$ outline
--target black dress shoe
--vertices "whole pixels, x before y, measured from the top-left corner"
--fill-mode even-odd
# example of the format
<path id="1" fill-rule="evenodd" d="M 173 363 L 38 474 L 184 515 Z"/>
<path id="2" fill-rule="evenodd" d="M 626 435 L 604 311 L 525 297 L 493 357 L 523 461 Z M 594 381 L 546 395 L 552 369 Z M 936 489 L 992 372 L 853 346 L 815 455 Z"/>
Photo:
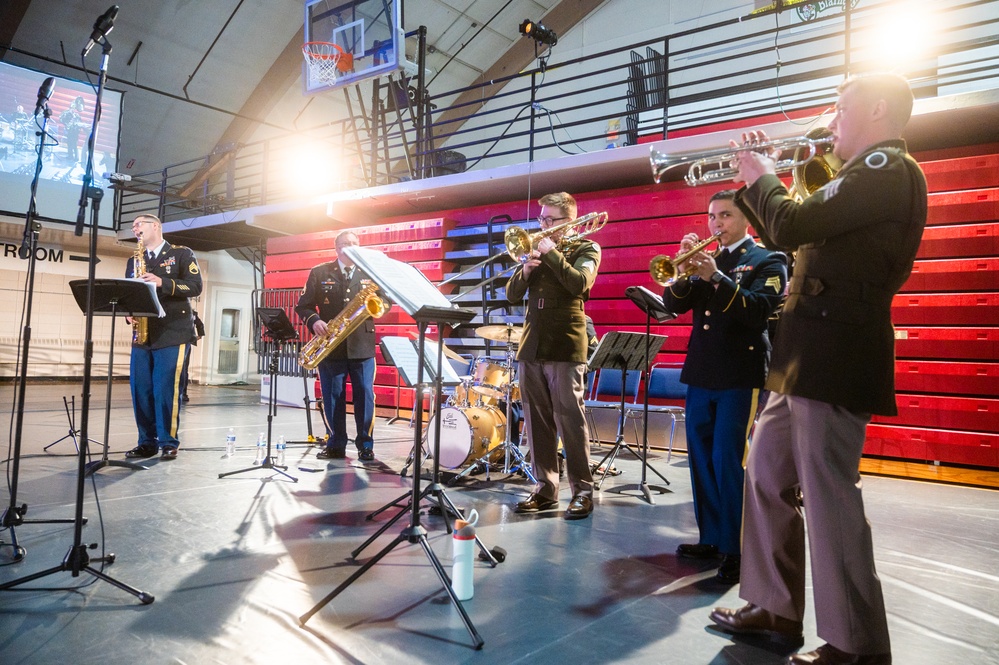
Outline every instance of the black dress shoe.
<path id="1" fill-rule="evenodd" d="M 791 665 L 890 665 L 892 661 L 891 653 L 881 654 L 856 655 L 844 652 L 829 644 L 825 644 L 814 651 L 802 654 L 793 654 L 787 662 Z"/>
<path id="2" fill-rule="evenodd" d="M 716 574 L 715 579 L 724 584 L 737 584 L 740 579 L 740 562 L 741 560 L 739 555 L 733 555 L 727 554 L 724 555 L 720 566 Z"/>
<path id="3" fill-rule="evenodd" d="M 367 462 L 374 461 L 375 457 L 372 449 L 366 448 L 359 452 L 358 459 L 361 461 Z"/>
<path id="4" fill-rule="evenodd" d="M 682 544 L 677 547 L 676 553 L 681 557 L 692 559 L 712 559 L 718 557 L 718 548 L 714 545 L 697 543 L 699 544 Z"/>
<path id="5" fill-rule="evenodd" d="M 711 620 L 726 631 L 736 634 L 753 634 L 766 635 L 774 638 L 790 640 L 802 638 L 802 623 L 781 617 L 752 604 L 748 604 L 739 609 L 715 608 L 710 615 Z"/>
<path id="6" fill-rule="evenodd" d="M 316 457 L 319 459 L 343 459 L 346 457 L 346 453 L 344 449 L 338 449 L 327 447 L 317 453 Z"/>
<path id="7" fill-rule="evenodd" d="M 548 499 L 536 493 L 532 493 L 527 499 L 516 504 L 515 512 L 520 514 L 529 513 L 533 513 L 558 507 L 558 499 Z"/>
<path id="8" fill-rule="evenodd" d="M 589 516 L 593 510 L 593 506 L 592 499 L 588 496 L 580 494 L 575 496 L 570 503 L 564 514 L 565 520 L 572 520 L 583 519 Z"/>
<path id="9" fill-rule="evenodd" d="M 158 447 L 154 445 L 150 446 L 144 445 L 140 445 L 125 453 L 125 457 L 130 459 L 139 458 L 150 458 L 155 456 L 158 451 Z"/>
<path id="10" fill-rule="evenodd" d="M 164 447 L 160 459 L 163 460 L 175 460 L 178 455 L 178 447 Z"/>

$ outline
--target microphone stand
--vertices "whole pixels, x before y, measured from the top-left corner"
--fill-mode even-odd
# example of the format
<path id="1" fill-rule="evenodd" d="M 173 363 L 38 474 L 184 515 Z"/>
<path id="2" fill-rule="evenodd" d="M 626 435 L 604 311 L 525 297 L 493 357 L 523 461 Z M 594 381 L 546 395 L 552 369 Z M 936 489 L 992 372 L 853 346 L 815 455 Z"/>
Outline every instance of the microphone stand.
<path id="1" fill-rule="evenodd" d="M 40 523 L 72 523 L 73 519 L 41 520 L 25 520 L 24 515 L 27 511 L 27 504 L 17 505 L 20 454 L 23 428 L 27 372 L 31 335 L 31 322 L 36 264 L 36 253 L 41 225 L 36 219 L 36 204 L 37 188 L 43 164 L 43 153 L 47 136 L 47 123 L 52 114 L 47 103 L 43 103 L 43 117 L 40 129 L 35 170 L 33 179 L 30 186 L 30 197 L 20 254 L 21 258 L 28 260 L 27 279 L 27 296 L 22 337 L 22 350 L 18 382 L 14 440 L 11 467 L 11 489 L 10 504 L 3 514 L 0 525 L 10 530 L 14 561 L 20 561 L 24 556 L 24 550 L 18 546 L 15 527 L 27 522 Z"/>
<path id="2" fill-rule="evenodd" d="M 85 316 L 84 376 L 82 397 L 76 497 L 76 512 L 74 522 L 74 542 L 61 563 L 53 567 L 0 585 L 0 590 L 6 590 L 30 581 L 63 571 L 71 572 L 73 577 L 78 577 L 81 572 L 86 572 L 137 597 L 142 604 L 151 604 L 155 600 L 154 596 L 116 580 L 89 564 L 93 562 L 114 563 L 115 555 L 91 559 L 88 553 L 88 546 L 82 543 L 83 509 L 86 463 L 89 449 L 88 426 L 93 347 L 94 288 L 97 252 L 97 233 L 99 221 L 99 203 L 104 191 L 92 186 L 93 172 L 93 160 L 108 62 L 112 47 L 105 36 L 101 40 L 102 54 L 92 128 L 88 143 L 88 155 L 86 172 L 83 181 L 76 231 L 76 236 L 81 236 L 88 199 L 92 199 L 90 238 L 90 249 Z"/>

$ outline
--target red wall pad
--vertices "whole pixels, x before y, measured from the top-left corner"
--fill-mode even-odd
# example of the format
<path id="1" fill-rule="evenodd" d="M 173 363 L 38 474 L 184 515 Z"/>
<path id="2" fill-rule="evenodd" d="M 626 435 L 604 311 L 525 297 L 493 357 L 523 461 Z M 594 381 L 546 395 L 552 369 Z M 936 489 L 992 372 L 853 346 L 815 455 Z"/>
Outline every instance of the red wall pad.
<path id="1" fill-rule="evenodd" d="M 985 221 L 994 221 L 999 219 L 999 189 L 980 189 L 961 192 L 929 194 L 929 202 L 927 225 L 936 225 L 960 223 L 971 223 Z"/>
<path id="2" fill-rule="evenodd" d="M 904 394 L 898 394 L 896 400 L 899 412 L 898 417 L 874 416 L 871 422 L 894 425 L 931 427 L 999 433 L 999 399 L 925 396 Z"/>
<path id="3" fill-rule="evenodd" d="M 872 424 L 867 427 L 867 436 L 863 454 L 909 459 L 992 467 L 999 466 L 999 434 L 962 432 L 937 429 L 922 429 Z"/>
<path id="4" fill-rule="evenodd" d="M 896 362 L 896 390 L 903 392 L 939 393 L 973 396 L 994 397 L 999 395 L 999 363 L 973 363 L 900 360 Z"/>
<path id="5" fill-rule="evenodd" d="M 448 230 L 453 227 L 453 222 L 442 218 L 427 219 L 376 225 L 352 229 L 358 236 L 363 246 L 369 245 L 445 238 Z M 288 236 L 269 239 L 267 243 L 268 254 L 276 254 L 326 250 L 334 248 L 335 237 L 348 228 L 340 228 L 332 230 L 294 236 Z"/>
<path id="6" fill-rule="evenodd" d="M 971 225 L 931 227 L 925 228 L 917 256 L 920 259 L 962 257 L 999 256 L 999 223 L 983 223 Z"/>
<path id="7" fill-rule="evenodd" d="M 411 263 L 417 261 L 430 261 L 439 260 L 451 247 L 450 241 L 436 240 L 393 244 L 387 245 L 369 245 L 368 247 L 383 252 L 390 257 L 397 260 Z M 334 260 L 336 256 L 335 248 L 321 251 L 269 255 L 266 260 L 266 268 L 268 272 L 310 268 L 321 263 Z"/>
<path id="8" fill-rule="evenodd" d="M 999 289 L 999 258 L 983 258 L 981 259 L 956 259 L 948 260 L 916 261 L 909 279 L 903 286 L 902 293 L 933 291 L 994 291 Z"/>
<path id="9" fill-rule="evenodd" d="M 930 192 L 950 191 L 994 187 L 999 185 L 999 155 L 984 155 L 972 157 L 921 162 L 920 165 L 926 175 L 928 187 Z"/>
<path id="10" fill-rule="evenodd" d="M 972 328 L 941 327 L 937 328 L 899 327 L 896 323 L 896 358 L 925 359 L 943 359 L 993 361 L 999 360 L 999 328 L 990 327 Z"/>
<path id="11" fill-rule="evenodd" d="M 987 326 L 999 322 L 999 293 L 988 293 L 984 294 L 945 294 L 897 295 L 893 300 L 891 312 L 892 320 L 896 325 L 911 325 L 942 324 Z"/>

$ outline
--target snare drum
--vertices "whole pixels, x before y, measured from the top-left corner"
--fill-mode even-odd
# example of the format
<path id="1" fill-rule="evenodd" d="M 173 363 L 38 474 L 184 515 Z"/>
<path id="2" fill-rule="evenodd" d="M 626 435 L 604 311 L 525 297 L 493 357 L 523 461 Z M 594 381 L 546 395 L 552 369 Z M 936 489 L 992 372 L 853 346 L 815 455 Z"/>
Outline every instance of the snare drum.
<path id="1" fill-rule="evenodd" d="M 510 378 L 510 372 L 508 368 L 492 362 L 477 362 L 474 373 L 472 391 L 496 400 L 505 398 L 505 390 Z"/>
<path id="2" fill-rule="evenodd" d="M 493 406 L 476 406 L 461 408 L 447 406 L 440 410 L 441 420 L 441 439 L 438 453 L 440 465 L 451 470 L 475 461 L 490 451 L 495 451 L 489 458 L 489 462 L 497 462 L 502 458 L 506 424 L 505 415 Z M 435 448 L 434 439 L 436 424 L 436 414 L 428 423 L 428 443 L 432 452 Z"/>

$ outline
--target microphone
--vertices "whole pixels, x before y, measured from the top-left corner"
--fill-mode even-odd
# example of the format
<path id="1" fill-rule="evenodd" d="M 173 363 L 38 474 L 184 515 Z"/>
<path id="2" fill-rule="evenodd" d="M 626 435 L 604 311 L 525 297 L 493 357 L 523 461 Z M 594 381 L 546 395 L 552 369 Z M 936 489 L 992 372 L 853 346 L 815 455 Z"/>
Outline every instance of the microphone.
<path id="1" fill-rule="evenodd" d="M 49 77 L 44 80 L 38 91 L 38 94 L 36 106 L 34 110 L 34 116 L 37 117 L 53 93 L 54 85 L 54 77 Z"/>
<path id="2" fill-rule="evenodd" d="M 93 31 L 87 44 L 83 50 L 82 55 L 85 58 L 95 44 L 106 37 L 113 29 L 113 24 L 119 10 L 119 5 L 114 5 L 109 9 L 95 21 Z"/>

